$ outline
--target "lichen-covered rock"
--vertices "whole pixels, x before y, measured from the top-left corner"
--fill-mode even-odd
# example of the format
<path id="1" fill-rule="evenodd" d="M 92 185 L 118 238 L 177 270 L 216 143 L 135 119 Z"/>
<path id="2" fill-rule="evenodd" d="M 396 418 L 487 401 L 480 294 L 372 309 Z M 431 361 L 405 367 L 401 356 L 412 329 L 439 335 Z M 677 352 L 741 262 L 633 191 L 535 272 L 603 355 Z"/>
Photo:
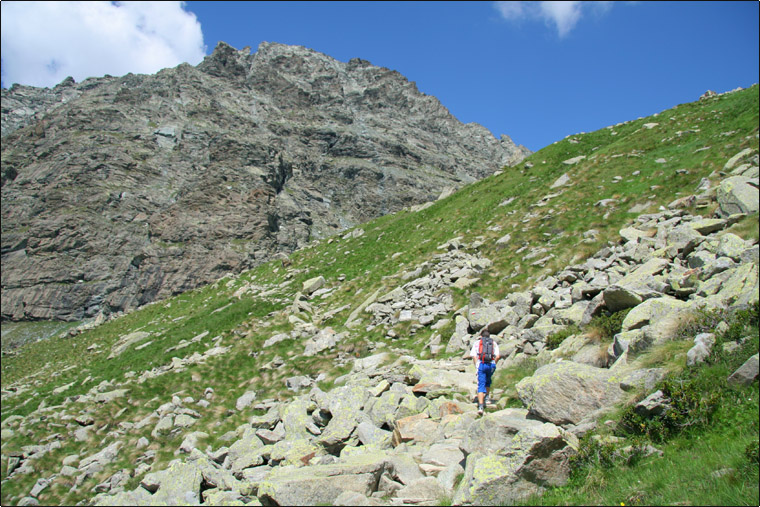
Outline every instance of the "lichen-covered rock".
<path id="1" fill-rule="evenodd" d="M 310 295 L 314 292 L 321 288 L 325 285 L 325 278 L 322 276 L 317 276 L 319 277 L 312 278 L 303 282 L 303 291 L 306 295 Z"/>
<path id="2" fill-rule="evenodd" d="M 357 426 L 364 418 L 362 410 L 370 395 L 369 390 L 361 385 L 340 386 L 331 392 L 330 392 L 326 400 L 328 410 L 332 416 L 329 422 L 318 439 L 319 443 L 329 450 L 339 450 L 354 433 Z"/>
<path id="3" fill-rule="evenodd" d="M 316 465 L 302 468 L 284 467 L 274 470 L 268 478 L 259 484 L 258 497 L 265 505 L 269 502 L 279 505 L 331 505 L 344 491 L 353 491 L 369 497 L 376 490 L 379 479 L 383 472 L 391 466 L 387 455 L 383 452 L 353 455 L 344 462 L 328 465 Z"/>
<path id="4" fill-rule="evenodd" d="M 256 392 L 251 390 L 246 392 L 242 395 L 236 400 L 235 408 L 239 411 L 246 408 L 252 404 L 256 397 Z"/>
<path id="5" fill-rule="evenodd" d="M 262 441 L 255 435 L 255 428 L 248 427 L 245 431 L 240 439 L 235 441 L 229 448 L 225 464 L 229 464 L 228 468 L 233 468 L 237 470 L 259 465 L 264 463 L 260 450 L 264 445 Z"/>
<path id="6" fill-rule="evenodd" d="M 438 426 L 438 422 L 431 420 L 425 412 L 418 414 L 398 419 L 394 422 L 393 441 L 393 445 L 397 446 L 405 442 L 429 442 L 434 438 Z"/>
<path id="7" fill-rule="evenodd" d="M 622 324 L 622 331 L 628 331 L 638 329 L 648 325 L 656 325 L 664 321 L 674 319 L 683 311 L 689 308 L 688 304 L 677 299 L 668 296 L 664 296 L 647 300 L 633 308 L 626 316 Z"/>
<path id="8" fill-rule="evenodd" d="M 614 313 L 623 310 L 637 306 L 642 302 L 643 298 L 634 291 L 618 285 L 612 285 L 602 292 L 605 304 L 609 311 Z"/>
<path id="9" fill-rule="evenodd" d="M 522 379 L 516 387 L 519 398 L 530 412 L 544 420 L 560 425 L 567 424 L 576 424 L 600 409 L 611 406 L 620 401 L 624 394 L 619 385 L 620 379 L 612 372 L 606 369 L 576 363 L 569 361 L 561 361 L 540 367 L 533 376 Z"/>
<path id="10" fill-rule="evenodd" d="M 279 441 L 272 446 L 269 455 L 269 463 L 276 464 L 285 467 L 291 466 L 300 467 L 308 465 L 312 459 L 325 454 L 324 448 L 308 439 L 291 439 Z"/>
<path id="11" fill-rule="evenodd" d="M 504 449 L 497 453 L 486 453 L 477 451 L 467 457 L 467 464 L 464 477 L 457 490 L 453 500 L 453 504 L 498 505 L 506 505 L 518 503 L 531 495 L 539 493 L 547 486 L 560 486 L 566 483 L 570 472 L 568 458 L 574 453 L 577 446 L 577 439 L 570 434 L 549 423 L 527 427 L 517 432 Z"/>
<path id="12" fill-rule="evenodd" d="M 381 449 L 390 448 L 391 444 L 392 432 L 379 428 L 369 421 L 363 421 L 357 425 L 356 431 L 357 437 L 360 443 L 365 446 L 372 445 L 376 446 Z"/>
<path id="13" fill-rule="evenodd" d="M 249 422 L 253 428 L 258 428 L 273 429 L 280 420 L 280 415 L 279 413 L 280 409 L 277 405 L 269 408 L 266 414 L 262 415 L 255 415 L 251 417 Z"/>
<path id="14" fill-rule="evenodd" d="M 211 477 L 218 468 L 211 460 L 196 449 L 191 454 L 186 460 L 174 460 L 163 470 L 146 474 L 141 481 L 140 486 L 132 492 L 121 492 L 116 495 L 108 495 L 102 494 L 95 497 L 94 505 L 197 505 L 201 503 L 200 493 L 202 483 L 206 477 Z"/>
<path id="15" fill-rule="evenodd" d="M 371 421 L 378 427 L 385 427 L 391 429 L 395 420 L 415 413 L 416 398 L 410 393 L 395 391 L 386 391 L 372 403 L 371 407 L 368 412 Z"/>
<path id="16" fill-rule="evenodd" d="M 424 477 L 414 481 L 400 489 L 396 492 L 396 496 L 402 503 L 407 499 L 416 503 L 442 501 L 446 495 L 446 490 L 442 484 L 434 477 Z"/>
<path id="17" fill-rule="evenodd" d="M 719 300 L 721 305 L 726 306 L 736 305 L 739 306 L 748 306 L 758 301 L 759 287 L 758 264 L 748 263 L 739 266 L 726 272 L 729 276 L 720 286 L 719 291 L 710 299 Z"/>
<path id="18" fill-rule="evenodd" d="M 717 190 L 717 198 L 720 210 L 723 216 L 728 216 L 738 213 L 745 213 L 750 214 L 758 212 L 759 193 L 757 183 L 757 178 L 752 179 L 744 176 L 733 176 L 722 180 Z"/>
<path id="19" fill-rule="evenodd" d="M 521 430 L 533 426 L 541 426 L 542 422 L 535 420 L 527 419 L 529 410 L 520 408 L 507 408 L 487 415 L 474 421 L 467 429 L 466 435 L 460 446 L 462 451 L 467 455 L 478 452 L 485 453 L 499 452 L 508 446 L 513 437 Z"/>
<path id="20" fill-rule="evenodd" d="M 616 287 L 642 298 L 657 297 L 662 291 L 663 285 L 657 281 L 656 276 L 666 270 L 670 264 L 669 260 L 654 257 L 648 260 L 626 275 L 621 279 L 614 283 Z M 625 304 L 621 304 L 617 311 L 632 306 L 627 300 Z"/>

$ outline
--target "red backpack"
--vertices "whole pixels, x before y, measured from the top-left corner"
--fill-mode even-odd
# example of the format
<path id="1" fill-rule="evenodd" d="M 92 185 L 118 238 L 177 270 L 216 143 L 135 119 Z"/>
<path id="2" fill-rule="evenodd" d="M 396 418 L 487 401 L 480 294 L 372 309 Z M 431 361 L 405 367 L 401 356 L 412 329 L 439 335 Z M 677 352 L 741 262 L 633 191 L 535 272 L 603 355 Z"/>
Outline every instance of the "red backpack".
<path id="1" fill-rule="evenodd" d="M 494 357 L 494 352 L 493 339 L 489 336 L 482 336 L 480 340 L 479 349 L 479 357 L 481 362 L 484 363 L 491 362 Z"/>

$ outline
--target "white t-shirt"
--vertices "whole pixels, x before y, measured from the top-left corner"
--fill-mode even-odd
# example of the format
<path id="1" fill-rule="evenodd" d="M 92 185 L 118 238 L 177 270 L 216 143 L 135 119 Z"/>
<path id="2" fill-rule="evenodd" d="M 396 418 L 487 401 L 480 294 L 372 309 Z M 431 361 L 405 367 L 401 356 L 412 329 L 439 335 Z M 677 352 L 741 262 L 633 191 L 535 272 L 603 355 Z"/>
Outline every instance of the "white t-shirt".
<path id="1" fill-rule="evenodd" d="M 470 356 L 476 359 L 476 368 L 480 367 L 479 366 L 480 360 L 479 361 L 480 343 L 481 339 L 479 338 L 474 341 L 470 354 Z M 491 337 L 493 342 L 493 352 L 494 358 L 500 355 L 497 341 Z M 491 363 L 495 365 L 495 360 L 492 359 Z"/>

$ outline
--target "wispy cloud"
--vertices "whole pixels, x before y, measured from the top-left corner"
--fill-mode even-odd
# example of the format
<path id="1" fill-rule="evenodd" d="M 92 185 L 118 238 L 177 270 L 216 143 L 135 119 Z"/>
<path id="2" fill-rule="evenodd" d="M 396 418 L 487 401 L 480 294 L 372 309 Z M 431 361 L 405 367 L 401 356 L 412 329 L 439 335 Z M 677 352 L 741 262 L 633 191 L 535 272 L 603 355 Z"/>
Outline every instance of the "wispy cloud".
<path id="1" fill-rule="evenodd" d="M 106 2 L 1 2 L 2 83 L 5 87 L 15 83 L 51 87 L 70 75 L 77 81 L 106 74 L 118 76 L 128 73 L 150 73 L 185 62 L 195 65 L 201 61 L 205 54 L 201 26 L 193 13 L 184 10 L 184 2 Z"/>
<path id="2" fill-rule="evenodd" d="M 598 13 L 606 12 L 611 6 L 611 2 L 577 1 L 498 1 L 493 4 L 504 19 L 511 21 L 520 21 L 525 19 L 542 20 L 547 24 L 555 27 L 560 38 L 564 37 L 574 28 L 585 12 L 592 10 Z"/>

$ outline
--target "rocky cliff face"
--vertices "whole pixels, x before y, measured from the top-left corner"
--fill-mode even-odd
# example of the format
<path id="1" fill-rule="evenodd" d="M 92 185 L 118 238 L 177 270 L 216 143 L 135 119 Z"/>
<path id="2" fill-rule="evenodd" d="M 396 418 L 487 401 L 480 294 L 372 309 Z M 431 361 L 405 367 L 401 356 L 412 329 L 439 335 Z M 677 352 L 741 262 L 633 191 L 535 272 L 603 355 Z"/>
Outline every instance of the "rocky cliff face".
<path id="1" fill-rule="evenodd" d="M 231 271 L 243 270 L 369 219 L 436 198 L 445 188 L 461 186 L 522 159 L 530 152 L 503 135 L 498 141 L 481 125 L 460 123 L 433 97 L 425 95 L 398 73 L 355 58 L 346 64 L 306 48 L 263 42 L 255 54 L 222 43 L 197 68 L 185 64 L 151 75 L 93 78 L 78 84 L 69 78 L 51 90 L 17 86 L 2 92 L 2 319 L 76 319 L 128 309 L 210 282 Z"/>

